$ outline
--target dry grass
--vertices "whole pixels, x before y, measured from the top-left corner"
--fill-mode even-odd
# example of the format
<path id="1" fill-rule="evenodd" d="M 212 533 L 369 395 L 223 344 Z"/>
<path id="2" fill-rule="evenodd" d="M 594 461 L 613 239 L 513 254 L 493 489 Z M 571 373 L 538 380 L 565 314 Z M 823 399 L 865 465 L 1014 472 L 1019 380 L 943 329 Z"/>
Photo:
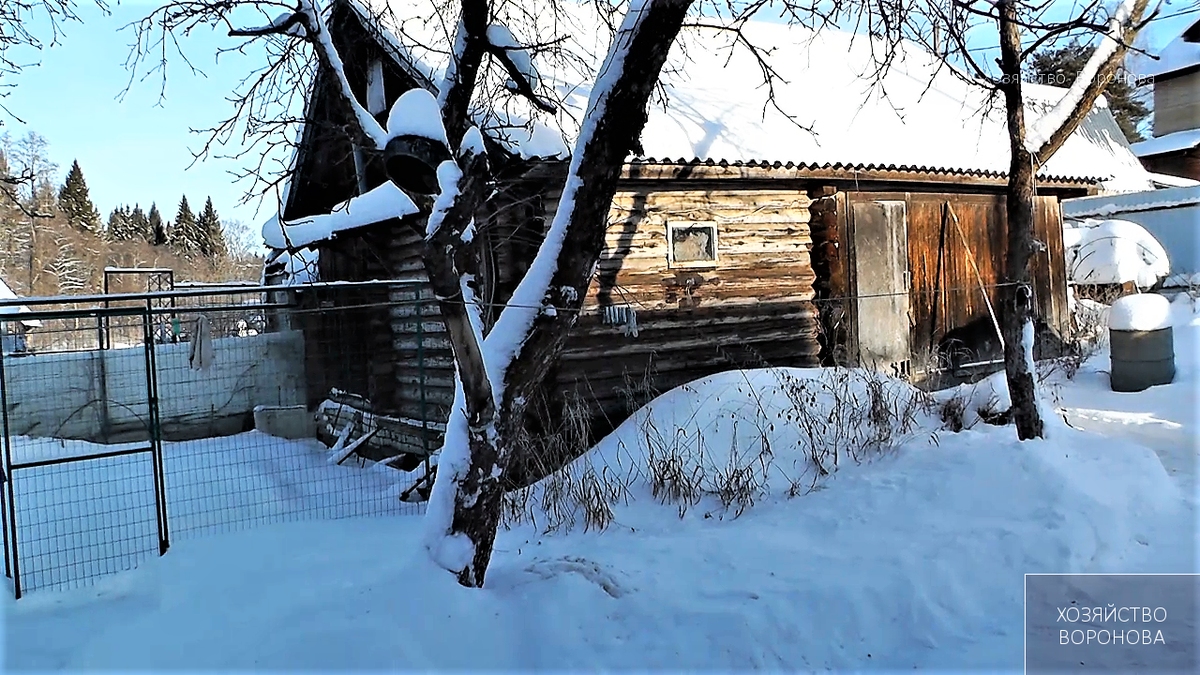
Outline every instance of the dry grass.
<path id="1" fill-rule="evenodd" d="M 581 526 L 602 531 L 614 521 L 614 507 L 630 501 L 635 484 L 645 486 L 654 500 L 676 508 L 680 517 L 709 498 L 714 504 L 704 517 L 739 517 L 768 495 L 772 478 L 782 478 L 791 497 L 818 490 L 822 479 L 837 471 L 841 464 L 866 462 L 911 439 L 921 428 L 922 416 L 934 410 L 931 396 L 874 372 L 831 368 L 816 378 L 804 378 L 784 369 L 773 372 L 784 402 L 767 405 L 762 398 L 762 381 L 751 382 L 746 373 L 729 400 L 745 401 L 744 408 L 728 412 L 732 429 L 729 448 L 716 449 L 696 413 L 710 409 L 708 402 L 694 407 L 693 416 L 664 428 L 659 420 L 645 413 L 638 418 L 638 449 L 619 443 L 607 466 L 596 466 L 581 444 L 587 441 L 582 423 L 587 411 L 579 400 L 568 406 L 568 419 L 553 433 L 536 441 L 543 452 L 562 453 L 579 458 L 562 466 L 534 485 L 506 495 L 504 517 L 507 527 L 528 522 L 546 533 Z M 787 467 L 777 460 L 775 444 L 783 437 L 799 445 L 786 454 L 804 458 Z M 718 405 L 723 393 L 709 394 L 712 405 Z M 629 397 L 644 395 L 644 389 L 630 392 Z"/>

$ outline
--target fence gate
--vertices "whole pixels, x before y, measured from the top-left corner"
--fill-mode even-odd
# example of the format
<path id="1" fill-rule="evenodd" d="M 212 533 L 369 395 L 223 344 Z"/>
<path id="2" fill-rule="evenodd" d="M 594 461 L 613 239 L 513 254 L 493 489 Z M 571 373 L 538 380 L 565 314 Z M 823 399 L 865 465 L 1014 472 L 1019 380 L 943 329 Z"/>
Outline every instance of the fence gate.
<path id="1" fill-rule="evenodd" d="M 17 598 L 31 589 L 75 587 L 99 576 L 135 567 L 140 561 L 168 550 L 168 536 L 151 307 L 148 300 L 146 306 L 0 313 L 0 431 L 3 435 L 3 465 L 0 479 L 5 568 Z M 107 342 L 104 331 L 117 323 L 130 338 L 118 345 Z"/>

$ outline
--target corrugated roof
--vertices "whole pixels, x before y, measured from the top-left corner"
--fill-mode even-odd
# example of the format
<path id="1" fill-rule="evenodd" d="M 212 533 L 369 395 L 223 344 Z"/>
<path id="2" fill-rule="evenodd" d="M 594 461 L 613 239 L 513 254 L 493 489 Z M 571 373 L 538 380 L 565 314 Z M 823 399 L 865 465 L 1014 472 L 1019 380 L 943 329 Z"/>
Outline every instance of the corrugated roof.
<path id="1" fill-rule="evenodd" d="M 1146 157 L 1193 148 L 1200 146 L 1200 129 L 1190 129 L 1176 132 L 1132 144 L 1131 148 L 1138 157 Z"/>
<path id="2" fill-rule="evenodd" d="M 1185 207 L 1200 204 L 1200 186 L 1143 191 L 1116 195 L 1105 195 L 1063 200 L 1062 209 L 1064 217 L 1075 218 L 1083 218 L 1097 216 L 1111 216 L 1130 212 Z M 1200 221 L 1196 225 L 1200 227 Z"/>
<path id="3" fill-rule="evenodd" d="M 644 156 L 724 161 L 751 161 L 829 167 L 910 167 L 916 171 L 1003 176 L 1008 171 L 1009 155 L 1005 118 L 986 92 L 926 53 L 912 47 L 875 83 L 871 38 L 831 29 L 819 33 L 775 23 L 751 22 L 741 29 L 748 41 L 773 50 L 763 58 L 782 78 L 773 83 L 775 103 L 769 102 L 759 59 L 735 44 L 736 36 L 711 28 L 689 28 L 678 38 L 662 77 L 661 97 L 653 99 L 642 140 Z M 520 18 L 511 22 L 518 38 L 533 43 L 564 35 L 567 54 L 553 63 L 535 57 L 548 96 L 563 102 L 558 116 L 540 114 L 521 99 L 509 97 L 480 106 L 478 118 L 491 135 L 522 156 L 545 156 L 545 130 L 557 131 L 565 151 L 585 114 L 591 84 L 611 39 L 593 5 L 557 4 L 558 10 L 532 11 L 529 6 L 546 0 L 521 2 Z M 1041 172 L 1043 178 L 1099 182 L 1113 192 L 1146 189 L 1153 185 L 1102 101 Z M 370 0 L 388 13 L 380 20 L 392 48 L 422 62 L 422 72 L 437 73 L 444 67 L 449 39 L 446 25 L 429 20 L 433 0 Z M 1027 89 L 1030 122 L 1061 97 L 1065 89 L 1030 85 Z M 531 145 L 531 127 L 542 135 Z"/>

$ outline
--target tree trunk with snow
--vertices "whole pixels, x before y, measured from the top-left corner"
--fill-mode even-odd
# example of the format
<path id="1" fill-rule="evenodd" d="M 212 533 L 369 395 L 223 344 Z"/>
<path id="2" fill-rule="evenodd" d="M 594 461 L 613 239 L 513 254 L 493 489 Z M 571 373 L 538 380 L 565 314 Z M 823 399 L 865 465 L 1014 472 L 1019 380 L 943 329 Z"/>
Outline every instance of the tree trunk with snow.
<path id="1" fill-rule="evenodd" d="M 1142 19 L 1149 0 L 1124 0 L 1116 9 L 1099 44 L 1076 80 L 1057 104 L 1035 122 L 1032 130 L 1027 129 L 1021 81 L 1022 64 L 1027 52 L 1022 49 L 1021 30 L 1023 23 L 1018 14 L 1018 0 L 1001 0 L 997 5 L 1001 55 L 999 87 L 1004 96 L 1011 153 L 1011 159 L 1006 193 L 1007 225 L 1006 285 L 1003 291 L 1002 331 L 1005 343 L 1004 360 L 1014 422 L 1021 440 L 1043 437 L 1045 428 L 1037 398 L 1035 365 L 1033 360 L 1034 314 L 1030 262 L 1035 252 L 1043 249 L 1034 238 L 1036 174 L 1082 122 L 1121 63 L 1128 46 L 1145 23 Z"/>
<path id="2" fill-rule="evenodd" d="M 620 172 L 645 123 L 648 100 L 692 0 L 649 0 L 643 5 L 634 4 L 614 40 L 601 80 L 597 82 L 577 143 L 558 212 L 529 272 L 496 322 L 481 352 L 472 348 L 465 330 L 450 330 L 459 369 L 460 387 L 447 427 L 447 438 L 432 499 L 427 545 L 436 562 L 453 572 L 462 585 L 482 587 L 499 523 L 511 437 L 520 430 L 527 403 L 562 350 L 568 332 L 574 324 L 601 253 L 610 210 Z M 455 245 L 427 247 L 426 264 L 432 275 L 456 251 Z M 467 327 L 469 304 L 446 303 L 449 324 Z M 468 213 L 460 210 L 457 228 Z M 459 188 L 472 180 L 465 173 Z M 481 368 L 487 376 L 476 377 Z"/>
<path id="3" fill-rule="evenodd" d="M 435 103 L 423 89 L 407 92 L 392 106 L 385 129 L 357 100 L 322 15 L 311 0 L 300 0 L 296 11 L 265 26 L 230 31 L 240 36 L 287 35 L 310 40 L 322 67 L 331 75 L 341 103 L 347 111 L 350 137 L 366 151 L 387 154 L 391 139 L 415 135 L 447 148 L 452 157 L 436 167 L 439 194 L 425 223 L 417 225 L 425 239 L 424 262 L 455 356 L 458 380 L 428 509 L 425 545 L 432 558 L 466 586 L 483 585 L 499 523 L 511 437 L 521 428 L 527 404 L 557 358 L 576 319 L 602 251 L 609 213 L 624 160 L 637 144 L 646 119 L 648 101 L 692 0 L 634 0 L 599 72 L 575 148 L 559 208 L 533 263 L 485 340 L 480 312 L 471 288 L 472 224 L 491 186 L 482 135 L 471 127 L 470 108 L 484 56 L 490 55 L 502 64 L 522 95 L 544 112 L 555 112 L 554 105 L 540 99 L 533 85 L 537 75 L 517 64 L 508 27 L 487 25 L 491 12 L 488 0 L 464 0 L 440 97 Z M 405 176 L 392 176 L 393 183 L 401 185 Z M 162 21 L 177 20 L 168 10 Z"/>
<path id="4" fill-rule="evenodd" d="M 1001 86 L 1005 100 L 1011 155 L 1006 195 L 1007 219 L 1007 250 L 1002 325 L 1005 369 L 1011 400 L 1013 417 L 1019 438 L 1023 440 L 1043 436 L 1044 428 L 1037 401 L 1034 365 L 1027 355 L 1031 353 L 1032 345 L 1025 345 L 1026 337 L 1032 340 L 1032 332 L 1024 329 L 1033 319 L 1032 295 L 1029 264 L 1034 251 L 1034 202 L 1035 172 L 1033 155 L 1026 147 L 1026 129 L 1021 81 L 1021 40 L 1015 4 L 1003 1 L 999 6 L 1002 82 Z"/>

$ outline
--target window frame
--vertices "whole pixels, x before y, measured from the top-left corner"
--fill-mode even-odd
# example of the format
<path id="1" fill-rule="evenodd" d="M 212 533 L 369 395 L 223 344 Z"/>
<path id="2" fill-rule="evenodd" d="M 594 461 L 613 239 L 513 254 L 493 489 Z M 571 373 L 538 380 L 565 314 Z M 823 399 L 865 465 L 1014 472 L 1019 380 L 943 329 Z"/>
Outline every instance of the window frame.
<path id="1" fill-rule="evenodd" d="M 666 230 L 668 261 L 668 268 L 672 269 L 683 268 L 709 268 L 716 267 L 720 261 L 719 248 L 720 233 L 717 223 L 704 221 L 689 221 L 673 222 L 667 221 Z M 708 229 L 712 234 L 711 248 L 712 254 L 712 259 L 700 260 L 679 261 L 675 259 L 674 240 L 674 233 L 678 230 L 689 230 L 692 229 Z"/>

